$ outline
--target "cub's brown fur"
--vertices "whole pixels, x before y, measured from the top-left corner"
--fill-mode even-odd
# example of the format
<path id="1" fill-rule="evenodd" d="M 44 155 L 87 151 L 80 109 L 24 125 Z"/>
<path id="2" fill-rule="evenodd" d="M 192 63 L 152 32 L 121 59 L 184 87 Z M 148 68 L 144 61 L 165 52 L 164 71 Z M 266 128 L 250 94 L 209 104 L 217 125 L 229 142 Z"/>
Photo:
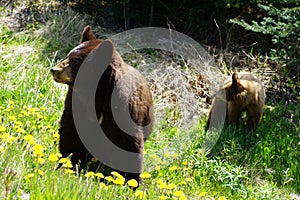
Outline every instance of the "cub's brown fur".
<path id="1" fill-rule="evenodd" d="M 250 129 L 255 130 L 258 124 L 261 120 L 263 113 L 263 109 L 265 101 L 265 93 L 263 85 L 259 79 L 253 74 L 248 72 L 242 72 L 238 73 L 234 72 L 232 78 L 224 82 L 224 85 L 221 89 L 217 94 L 213 102 L 211 110 L 210 110 L 207 124 L 207 128 L 215 126 L 222 121 L 222 115 L 220 109 L 227 108 L 226 118 L 225 121 L 231 124 L 237 124 L 241 119 L 242 112 L 245 111 L 247 114 L 247 127 Z M 212 112 L 220 112 L 220 113 L 214 114 L 214 118 L 212 115 Z M 223 91 L 226 95 L 226 100 L 224 95 L 220 95 Z"/>

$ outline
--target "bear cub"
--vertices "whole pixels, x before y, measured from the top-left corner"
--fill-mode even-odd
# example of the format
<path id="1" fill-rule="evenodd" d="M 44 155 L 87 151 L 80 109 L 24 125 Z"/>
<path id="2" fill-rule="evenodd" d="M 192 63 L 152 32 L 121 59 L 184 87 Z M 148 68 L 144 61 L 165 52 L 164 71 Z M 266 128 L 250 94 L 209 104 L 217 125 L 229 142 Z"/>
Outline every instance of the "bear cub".
<path id="1" fill-rule="evenodd" d="M 125 63 L 114 47 L 113 48 L 111 62 L 104 71 L 98 83 L 95 96 L 95 108 L 97 120 L 106 137 L 115 145 L 121 149 L 129 152 L 133 152 L 137 154 L 137 168 L 141 171 L 130 173 L 125 171 L 112 169 L 99 161 L 95 170 L 105 172 L 117 171 L 127 179 L 125 180 L 134 179 L 140 182 L 140 174 L 142 169 L 144 141 L 150 134 L 152 130 L 154 121 L 153 103 L 151 91 L 147 81 L 137 70 Z M 68 90 L 65 100 L 64 109 L 60 122 L 59 132 L 60 136 L 59 149 L 63 157 L 67 157 L 71 155 L 71 161 L 74 167 L 76 165 L 81 169 L 86 169 L 93 157 L 83 144 L 79 136 L 75 126 L 72 110 L 72 100 L 81 94 L 74 88 L 76 76 L 83 62 L 89 53 L 93 52 L 100 47 L 103 42 L 108 42 L 113 46 L 111 40 L 101 40 L 96 38 L 92 31 L 90 26 L 86 26 L 82 32 L 80 44 L 70 51 L 64 59 L 51 69 L 51 73 L 55 81 L 59 83 L 68 84 Z M 133 131 L 129 134 L 120 127 L 114 117 L 112 109 L 112 101 L 113 91 L 119 91 L 118 96 L 118 101 L 124 107 L 128 106 L 130 119 L 138 126 L 129 129 Z M 127 90 L 133 87 L 137 88 L 131 93 Z M 108 156 L 111 152 L 105 152 Z M 110 159 L 117 159 L 112 156 Z M 81 106 L 84 108 L 84 104 Z"/>
<path id="2" fill-rule="evenodd" d="M 220 122 L 222 118 L 220 113 L 216 113 L 226 106 L 226 113 L 225 122 L 232 124 L 238 124 L 241 120 L 242 114 L 245 110 L 247 117 L 247 126 L 249 130 L 255 130 L 262 118 L 265 101 L 265 93 L 264 88 L 262 83 L 253 73 L 246 72 L 233 73 L 231 78 L 227 79 L 224 83 L 222 88 L 218 91 L 216 96 L 213 101 L 208 117 L 208 120 L 206 125 L 206 129 L 217 126 Z M 219 95 L 225 90 L 226 97 L 224 100 L 224 95 Z M 212 112 L 215 112 L 214 116 L 214 120 L 212 120 Z"/>

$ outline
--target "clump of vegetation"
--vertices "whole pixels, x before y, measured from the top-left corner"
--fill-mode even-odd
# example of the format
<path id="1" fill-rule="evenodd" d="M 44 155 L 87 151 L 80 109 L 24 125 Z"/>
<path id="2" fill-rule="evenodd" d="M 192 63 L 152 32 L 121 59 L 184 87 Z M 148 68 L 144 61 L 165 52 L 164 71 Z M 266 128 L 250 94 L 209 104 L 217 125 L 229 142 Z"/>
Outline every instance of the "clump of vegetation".
<path id="1" fill-rule="evenodd" d="M 264 5 L 258 5 L 259 7 L 267 12 L 267 16 L 263 17 L 262 21 L 258 21 L 252 20 L 251 24 L 243 20 L 244 19 L 238 20 L 231 20 L 231 22 L 239 25 L 243 27 L 247 30 L 264 34 L 271 35 L 273 44 L 277 48 L 272 48 L 270 51 L 270 56 L 272 60 L 276 61 L 281 63 L 283 67 L 287 67 L 288 70 L 294 74 L 297 72 L 299 77 L 300 70 L 299 66 L 300 60 L 300 48 L 299 44 L 300 36 L 300 7 L 283 7 L 277 8 L 271 5 L 270 6 Z"/>

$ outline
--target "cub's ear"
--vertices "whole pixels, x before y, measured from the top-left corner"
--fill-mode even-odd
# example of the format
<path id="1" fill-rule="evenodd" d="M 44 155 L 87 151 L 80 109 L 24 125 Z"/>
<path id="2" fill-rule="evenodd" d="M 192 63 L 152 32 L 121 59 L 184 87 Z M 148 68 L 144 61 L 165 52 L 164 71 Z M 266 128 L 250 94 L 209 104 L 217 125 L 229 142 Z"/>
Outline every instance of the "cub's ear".
<path id="1" fill-rule="evenodd" d="M 232 87 L 235 93 L 236 92 L 237 93 L 238 92 L 239 84 L 239 78 L 237 73 L 235 73 L 237 72 L 233 73 L 232 78 Z"/>
<path id="2" fill-rule="evenodd" d="M 96 39 L 96 38 L 92 31 L 90 26 L 89 25 L 85 27 L 83 31 L 81 37 L 81 41 L 79 42 L 83 43 L 83 42 Z"/>

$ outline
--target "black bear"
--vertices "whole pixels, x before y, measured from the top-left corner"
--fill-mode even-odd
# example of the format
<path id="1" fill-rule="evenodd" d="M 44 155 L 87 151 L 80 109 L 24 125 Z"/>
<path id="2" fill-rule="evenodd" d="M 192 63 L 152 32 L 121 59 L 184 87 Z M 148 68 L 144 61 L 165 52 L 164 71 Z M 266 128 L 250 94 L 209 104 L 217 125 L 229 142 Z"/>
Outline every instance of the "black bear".
<path id="1" fill-rule="evenodd" d="M 226 106 L 227 110 L 226 115 L 225 122 L 229 122 L 231 124 L 237 124 L 241 120 L 242 112 L 245 111 L 247 115 L 247 126 L 249 130 L 255 130 L 258 124 L 261 120 L 263 114 L 263 110 L 265 102 L 265 93 L 264 88 L 262 83 L 254 74 L 247 72 L 241 72 L 237 73 L 235 72 L 230 79 L 225 81 L 223 86 L 219 92 L 219 94 L 223 91 L 225 91 L 226 99 L 222 98 L 218 93 L 214 99 L 212 106 L 210 110 L 206 127 L 218 125 L 218 120 L 222 119 L 221 118 L 221 114 L 219 113 L 216 114 L 212 125 L 212 112 L 217 112 L 222 109 L 222 106 Z"/>
<path id="2" fill-rule="evenodd" d="M 133 152 L 139 155 L 138 168 L 141 169 L 143 162 L 143 151 L 145 138 L 150 135 L 153 127 L 154 119 L 153 103 L 150 88 L 145 78 L 135 69 L 125 63 L 114 47 L 113 48 L 111 62 L 107 67 L 99 80 L 95 96 L 95 110 L 101 127 L 107 138 L 114 144 L 123 150 Z M 79 163 L 82 163 L 78 166 L 85 166 L 93 157 L 82 143 L 75 126 L 72 109 L 72 103 L 73 93 L 77 91 L 74 87 L 75 79 L 80 67 L 88 55 L 104 43 L 103 41 L 113 43 L 109 40 L 101 40 L 96 38 L 92 31 L 90 26 L 86 26 L 82 32 L 80 44 L 68 53 L 65 59 L 51 69 L 51 73 L 56 82 L 63 83 L 68 85 L 68 90 L 65 101 L 64 110 L 60 122 L 59 132 L 60 136 L 59 149 L 63 157 L 68 157 L 71 153 L 71 161 L 74 166 Z M 128 99 L 125 93 L 120 93 L 119 101 L 129 107 L 130 117 L 138 126 L 148 128 L 136 128 L 133 133 L 127 134 L 118 124 L 114 118 L 111 106 L 111 100 L 114 90 L 120 91 L 124 88 L 130 88 L 132 84 L 139 86 Z M 135 179 L 140 183 L 140 172 L 134 173 L 124 172 L 120 170 L 115 170 L 122 174 L 127 180 L 131 179 Z M 113 171 L 113 169 L 100 163 L 101 169 Z M 122 76 L 122 84 L 118 84 L 120 80 Z"/>

